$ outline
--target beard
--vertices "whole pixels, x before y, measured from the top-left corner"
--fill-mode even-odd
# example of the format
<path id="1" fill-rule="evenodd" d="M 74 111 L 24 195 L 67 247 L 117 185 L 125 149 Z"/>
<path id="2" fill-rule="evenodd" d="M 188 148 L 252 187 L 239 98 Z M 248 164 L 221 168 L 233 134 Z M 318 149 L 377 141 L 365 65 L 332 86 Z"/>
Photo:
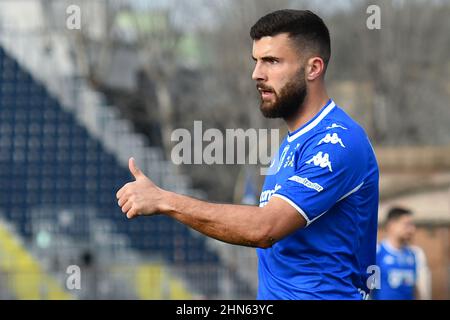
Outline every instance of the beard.
<path id="1" fill-rule="evenodd" d="M 273 88 L 261 84 L 257 84 L 257 88 L 272 92 L 274 96 L 274 101 L 263 100 L 261 95 L 261 100 L 260 109 L 264 117 L 269 118 L 282 118 L 286 120 L 290 118 L 296 114 L 303 103 L 307 94 L 307 89 L 306 82 L 304 78 L 304 67 L 302 67 L 292 79 L 280 90 L 278 95 Z"/>

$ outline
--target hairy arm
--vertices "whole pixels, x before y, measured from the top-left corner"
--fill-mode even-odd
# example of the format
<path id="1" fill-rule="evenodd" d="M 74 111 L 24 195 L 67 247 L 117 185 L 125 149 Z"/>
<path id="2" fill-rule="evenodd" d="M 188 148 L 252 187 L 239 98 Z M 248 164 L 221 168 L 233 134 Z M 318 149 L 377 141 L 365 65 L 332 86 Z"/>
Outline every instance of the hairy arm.
<path id="1" fill-rule="evenodd" d="M 167 193 L 162 212 L 198 231 L 210 237 L 233 244 L 264 248 L 272 246 L 275 242 L 292 232 L 306 224 L 305 220 L 296 210 L 283 200 L 278 198 L 274 198 L 263 208 L 252 206 L 209 203 L 173 193 Z"/>
<path id="2" fill-rule="evenodd" d="M 254 206 L 223 204 L 210 203 L 160 189 L 135 166 L 134 160 L 130 159 L 130 170 L 137 180 L 127 184 L 117 192 L 117 196 L 119 205 L 128 218 L 133 218 L 140 215 L 151 215 L 160 213 L 169 216 L 194 229 L 208 236 L 228 243 L 247 246 L 266 248 L 271 246 L 276 242 L 294 231 L 306 225 L 306 221 L 293 207 L 283 200 L 273 197 L 266 206 L 262 208 Z"/>

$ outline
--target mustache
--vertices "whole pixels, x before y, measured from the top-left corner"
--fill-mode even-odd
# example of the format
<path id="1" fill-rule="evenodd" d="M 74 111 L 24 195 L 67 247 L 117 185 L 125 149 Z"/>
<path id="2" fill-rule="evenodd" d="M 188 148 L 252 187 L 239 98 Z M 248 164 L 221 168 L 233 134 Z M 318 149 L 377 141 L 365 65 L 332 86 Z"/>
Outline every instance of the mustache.
<path id="1" fill-rule="evenodd" d="M 275 92 L 275 91 L 272 87 L 264 85 L 265 84 L 259 83 L 257 84 L 256 85 L 256 89 L 259 91 L 266 91 Z"/>

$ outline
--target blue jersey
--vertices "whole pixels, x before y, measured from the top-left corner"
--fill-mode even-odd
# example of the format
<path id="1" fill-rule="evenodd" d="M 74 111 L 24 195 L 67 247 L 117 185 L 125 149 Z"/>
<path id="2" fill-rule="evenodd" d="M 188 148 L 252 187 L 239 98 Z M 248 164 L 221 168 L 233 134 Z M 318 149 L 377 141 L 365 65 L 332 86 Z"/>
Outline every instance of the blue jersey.
<path id="1" fill-rule="evenodd" d="M 367 272 L 368 267 L 375 264 L 376 248 L 379 172 L 373 149 L 363 129 L 330 99 L 317 115 L 297 130 L 288 134 L 281 144 L 278 154 L 271 163 L 272 175 L 267 175 L 260 198 L 260 208 L 269 202 L 271 197 L 279 197 L 293 206 L 306 221 L 307 225 L 275 243 L 272 247 L 265 249 L 257 249 L 258 259 L 258 299 L 360 299 L 367 294 L 366 280 L 372 274 Z"/>
<path id="2" fill-rule="evenodd" d="M 415 284 L 417 279 L 416 264 L 416 257 L 414 252 L 411 248 L 407 247 L 400 249 L 395 249 L 385 241 L 380 244 L 377 253 L 377 264 L 380 269 L 380 288 L 373 291 L 373 300 L 410 300 L 414 299 Z"/>

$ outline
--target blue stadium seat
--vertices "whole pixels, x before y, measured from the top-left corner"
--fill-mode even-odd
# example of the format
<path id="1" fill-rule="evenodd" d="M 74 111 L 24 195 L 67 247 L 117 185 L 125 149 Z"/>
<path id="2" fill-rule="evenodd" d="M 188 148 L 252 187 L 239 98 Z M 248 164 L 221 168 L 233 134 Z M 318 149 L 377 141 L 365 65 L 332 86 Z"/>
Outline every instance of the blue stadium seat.
<path id="1" fill-rule="evenodd" d="M 163 216 L 130 220 L 126 219 L 117 206 L 115 194 L 123 184 L 132 180 L 128 170 L 120 165 L 115 157 L 102 147 L 102 143 L 90 135 L 72 114 L 63 109 L 57 100 L 48 92 L 43 84 L 37 81 L 0 48 L 0 209 L 22 234 L 26 238 L 32 236 L 31 213 L 40 206 L 88 207 L 96 209 L 89 214 L 95 214 L 95 218 L 108 220 L 114 227 L 116 232 L 127 236 L 130 241 L 132 248 L 164 258 L 167 262 L 181 264 L 207 264 L 220 262 L 218 256 L 206 246 L 205 238 L 196 236 L 183 225 Z M 56 230 L 68 236 L 85 237 L 88 227 L 82 217 L 86 212 L 77 213 L 78 218 L 72 229 L 63 227 L 54 222 Z"/>

